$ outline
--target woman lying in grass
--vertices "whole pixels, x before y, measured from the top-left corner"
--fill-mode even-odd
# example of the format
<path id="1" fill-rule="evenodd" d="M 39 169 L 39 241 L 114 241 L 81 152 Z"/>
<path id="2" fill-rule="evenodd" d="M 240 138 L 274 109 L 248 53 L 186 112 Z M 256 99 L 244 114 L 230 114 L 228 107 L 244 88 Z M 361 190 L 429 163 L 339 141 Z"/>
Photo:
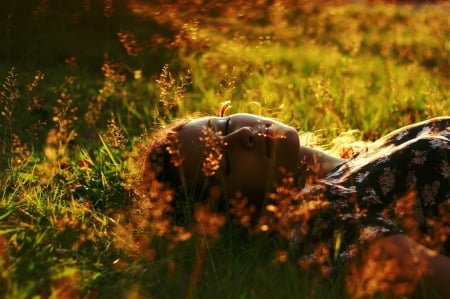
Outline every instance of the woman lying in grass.
<path id="1" fill-rule="evenodd" d="M 274 229 L 294 245 L 303 248 L 300 265 L 319 264 L 334 265 L 325 269 L 332 271 L 342 264 L 348 266 L 349 273 L 347 281 L 348 290 L 355 296 L 373 295 L 379 292 L 395 296 L 432 290 L 445 297 L 450 296 L 450 257 L 450 191 L 450 117 L 436 118 L 399 129 L 385 136 L 347 160 L 336 157 L 317 149 L 300 145 L 298 134 L 295 129 L 271 119 L 248 114 L 236 114 L 226 117 L 206 117 L 179 124 L 167 130 L 149 148 L 145 177 L 153 177 L 148 173 L 156 173 L 157 179 L 176 191 L 176 204 L 178 212 L 193 199 L 212 203 L 221 212 L 241 201 L 247 203 L 255 225 L 262 230 Z M 303 246 L 312 242 L 317 246 Z"/>

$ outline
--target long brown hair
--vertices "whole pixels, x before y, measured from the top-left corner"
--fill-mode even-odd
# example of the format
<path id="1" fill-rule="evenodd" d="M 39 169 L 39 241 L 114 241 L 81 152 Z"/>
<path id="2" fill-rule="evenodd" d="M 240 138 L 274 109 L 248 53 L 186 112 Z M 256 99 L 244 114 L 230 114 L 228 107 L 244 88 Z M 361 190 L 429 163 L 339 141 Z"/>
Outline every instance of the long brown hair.
<path id="1" fill-rule="evenodd" d="M 189 184 L 185 178 L 184 171 L 182 163 L 183 159 L 178 138 L 179 132 L 188 121 L 186 120 L 179 120 L 165 127 L 157 129 L 152 133 L 149 141 L 145 146 L 143 160 L 141 164 L 143 168 L 140 182 L 139 193 L 145 197 L 151 192 L 155 192 L 155 190 L 169 190 L 172 195 L 170 201 L 170 209 L 177 220 L 181 218 L 185 221 L 188 221 L 196 202 L 204 201 L 207 194 L 208 187 L 210 182 L 206 179 L 204 183 L 199 185 Z"/>
<path id="2" fill-rule="evenodd" d="M 158 181 L 167 187 L 176 189 L 180 187 L 183 182 L 183 177 L 180 171 L 180 165 L 182 161 L 182 158 L 178 150 L 177 137 L 178 133 L 186 123 L 183 119 L 182 121 L 175 122 L 166 127 L 160 128 L 151 133 L 150 141 L 145 144 L 144 155 L 142 181 L 143 184 L 149 183 L 149 180 L 156 180 Z"/>

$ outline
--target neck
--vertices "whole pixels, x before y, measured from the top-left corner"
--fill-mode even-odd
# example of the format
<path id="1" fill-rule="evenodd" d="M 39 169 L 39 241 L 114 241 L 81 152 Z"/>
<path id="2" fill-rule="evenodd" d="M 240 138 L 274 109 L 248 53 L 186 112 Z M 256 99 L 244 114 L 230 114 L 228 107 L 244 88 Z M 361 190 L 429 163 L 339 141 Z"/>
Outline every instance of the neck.
<path id="1" fill-rule="evenodd" d="M 334 168 L 346 160 L 331 155 L 324 152 L 318 149 L 313 148 L 305 146 L 300 147 L 300 162 L 306 165 L 306 168 L 313 173 L 314 178 L 323 178 Z"/>

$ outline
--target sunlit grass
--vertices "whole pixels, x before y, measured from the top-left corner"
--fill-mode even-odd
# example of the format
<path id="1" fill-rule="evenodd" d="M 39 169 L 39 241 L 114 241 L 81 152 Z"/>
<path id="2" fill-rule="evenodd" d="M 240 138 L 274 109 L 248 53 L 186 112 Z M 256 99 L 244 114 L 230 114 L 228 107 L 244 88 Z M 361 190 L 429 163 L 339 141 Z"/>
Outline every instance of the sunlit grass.
<path id="1" fill-rule="evenodd" d="M 60 298 L 88 297 L 203 298 L 344 298 L 343 274 L 324 278 L 315 271 L 302 269 L 285 238 L 260 231 L 274 231 L 268 226 L 255 231 L 250 228 L 245 207 L 233 206 L 237 224 L 203 206 L 194 206 L 193 223 L 183 226 L 170 217 L 172 193 L 155 182 L 143 189 L 140 184 L 145 146 L 153 130 L 178 118 L 188 118 L 198 115 L 218 115 L 223 102 L 232 102 L 228 113 L 249 112 L 277 118 L 297 128 L 305 142 L 348 156 L 348 142 L 353 149 L 400 126 L 434 116 L 450 114 L 449 64 L 450 30 L 446 5 L 425 7 L 405 6 L 317 5 L 286 0 L 260 6 L 241 1 L 232 4 L 218 1 L 201 9 L 190 1 L 141 3 L 133 0 L 134 11 L 114 1 L 80 7 L 77 1 L 70 2 L 63 14 L 55 1 L 22 8 L 11 5 L 2 51 L 6 55 L 0 66 L 0 297 L 25 298 L 36 296 Z M 286 188 L 284 196 L 288 198 L 295 190 Z M 33 39 L 32 25 L 41 30 Z M 65 36 L 71 36 L 76 42 L 65 43 Z M 49 18 L 57 14 L 56 25 Z"/>

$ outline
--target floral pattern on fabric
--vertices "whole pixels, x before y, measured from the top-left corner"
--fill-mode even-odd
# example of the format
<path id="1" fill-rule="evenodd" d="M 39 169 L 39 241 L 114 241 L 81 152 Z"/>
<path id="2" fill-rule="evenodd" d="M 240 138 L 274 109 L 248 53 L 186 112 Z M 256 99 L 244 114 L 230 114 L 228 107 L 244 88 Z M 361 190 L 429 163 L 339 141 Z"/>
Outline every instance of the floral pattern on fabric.
<path id="1" fill-rule="evenodd" d="M 450 117 L 440 117 L 405 127 L 395 131 L 375 142 L 329 173 L 325 179 L 319 181 L 325 188 L 325 196 L 329 202 L 328 211 L 321 212 L 321 217 L 328 224 L 322 233 L 320 242 L 328 242 L 330 248 L 338 250 L 337 255 L 344 259 L 354 256 L 356 247 L 378 236 L 393 233 L 405 233 L 420 242 L 449 256 L 450 249 Z"/>

